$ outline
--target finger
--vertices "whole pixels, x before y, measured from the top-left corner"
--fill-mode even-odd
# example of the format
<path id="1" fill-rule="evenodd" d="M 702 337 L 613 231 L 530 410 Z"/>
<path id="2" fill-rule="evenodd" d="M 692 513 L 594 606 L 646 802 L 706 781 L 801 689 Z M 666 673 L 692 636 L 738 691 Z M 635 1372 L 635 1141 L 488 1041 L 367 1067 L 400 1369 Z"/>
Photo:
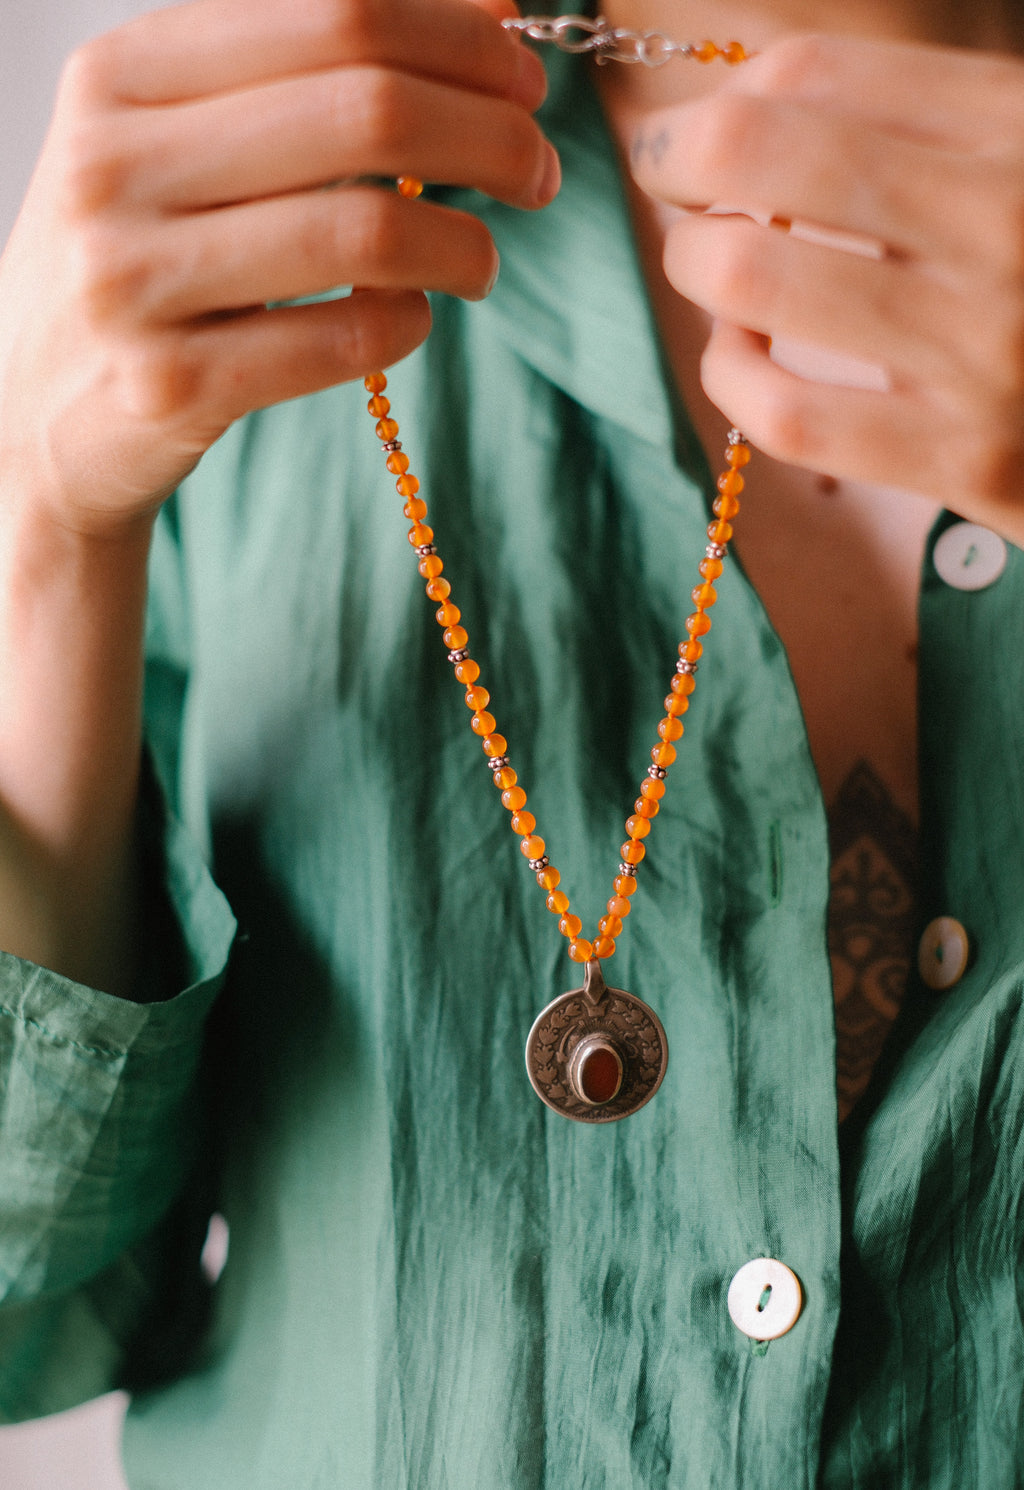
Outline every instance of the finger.
<path id="1" fill-rule="evenodd" d="M 938 255 L 953 263 L 976 263 L 980 253 L 1004 254 L 1000 233 L 987 244 L 978 222 L 997 224 L 1004 166 L 942 151 L 909 139 L 895 138 L 860 121 L 810 106 L 725 91 L 698 103 L 659 113 L 645 124 L 632 149 L 635 179 L 650 195 L 681 205 L 725 202 L 754 216 L 799 219 L 881 240 L 896 252 L 934 260 Z"/>
<path id="2" fill-rule="evenodd" d="M 917 140 L 963 150 L 1003 153 L 1009 139 L 1020 139 L 1023 70 L 1018 60 L 984 52 L 813 34 L 786 37 L 749 62 L 732 82 L 747 92 L 836 109 Z"/>
<path id="3" fill-rule="evenodd" d="M 760 449 L 780 461 L 852 480 L 955 500 L 956 510 L 991 521 L 997 509 L 1014 507 L 1016 483 L 1007 486 L 1006 477 L 1021 459 L 1019 416 L 999 432 L 980 407 L 934 399 L 912 390 L 882 393 L 808 382 L 771 362 L 766 338 L 717 322 L 701 362 L 701 381 L 708 398 Z M 1005 512 L 995 522 L 1011 536 Z M 1011 516 L 1020 542 L 1022 523 Z"/>
<path id="4" fill-rule="evenodd" d="M 481 299 L 491 288 L 498 269 L 497 253 L 487 229 L 473 216 L 427 202 L 411 202 L 389 192 L 368 187 L 353 187 L 247 204 L 163 225 L 141 243 L 132 240 L 146 267 L 141 274 L 129 248 L 119 264 L 110 266 L 102 287 L 112 316 L 122 302 L 136 315 L 167 323 L 269 302 L 293 300 L 341 285 L 359 284 L 379 288 L 436 290 L 470 299 Z"/>
<path id="5" fill-rule="evenodd" d="M 941 279 L 907 260 L 871 260 L 762 227 L 740 217 L 684 218 L 672 225 L 666 239 L 664 265 L 667 278 L 680 293 L 721 320 L 770 336 L 789 338 L 861 360 L 883 365 L 895 386 L 948 385 L 968 376 L 986 380 L 992 375 L 990 338 L 985 336 L 983 352 L 976 333 L 977 305 L 946 277 Z"/>
<path id="6" fill-rule="evenodd" d="M 225 426 L 252 409 L 278 403 L 365 375 L 368 369 L 386 367 L 406 356 L 427 338 L 431 322 L 429 305 L 422 293 L 365 290 L 346 299 L 308 306 L 254 311 L 198 329 L 189 336 L 186 354 L 202 371 L 195 384 L 195 407 L 211 409 Z"/>
<path id="7" fill-rule="evenodd" d="M 534 109 L 543 98 L 546 85 L 541 61 L 482 8 L 457 0 L 391 0 L 387 6 L 359 0 L 308 0 L 299 7 L 286 0 L 196 0 L 138 18 L 86 47 L 79 56 L 80 86 L 129 103 L 154 105 L 180 102 L 273 79 L 346 64 L 372 63 L 390 65 L 506 97 Z"/>
<path id="8" fill-rule="evenodd" d="M 129 196 L 179 211 L 266 197 L 356 177 L 412 174 L 429 181 L 473 187 L 511 205 L 534 208 L 548 201 L 558 177 L 556 157 L 528 112 L 512 102 L 417 77 L 404 77 L 376 66 L 326 70 L 306 79 L 289 79 L 179 107 L 170 130 L 163 110 L 141 119 L 136 136 Z"/>

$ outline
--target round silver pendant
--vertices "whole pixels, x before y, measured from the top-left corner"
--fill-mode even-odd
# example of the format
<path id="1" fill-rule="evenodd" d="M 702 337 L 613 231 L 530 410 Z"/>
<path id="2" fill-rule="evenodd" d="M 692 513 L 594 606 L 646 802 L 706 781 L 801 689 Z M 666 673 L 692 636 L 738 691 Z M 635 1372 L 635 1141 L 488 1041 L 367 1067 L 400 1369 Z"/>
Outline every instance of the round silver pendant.
<path id="1" fill-rule="evenodd" d="M 533 1024 L 526 1045 L 526 1067 L 532 1086 L 544 1103 L 567 1118 L 586 1123 L 601 1123 L 619 1120 L 641 1109 L 659 1089 L 668 1064 L 667 1038 L 659 1018 L 646 1004 L 626 991 L 607 987 L 597 958 L 587 963 L 583 987 L 567 992 L 543 1009 Z"/>

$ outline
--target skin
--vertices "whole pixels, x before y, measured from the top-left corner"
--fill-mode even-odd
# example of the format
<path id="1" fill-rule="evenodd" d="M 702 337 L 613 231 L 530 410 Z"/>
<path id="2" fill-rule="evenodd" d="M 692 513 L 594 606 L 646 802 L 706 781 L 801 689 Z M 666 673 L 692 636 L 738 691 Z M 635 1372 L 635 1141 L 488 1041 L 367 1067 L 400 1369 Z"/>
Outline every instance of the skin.
<path id="1" fill-rule="evenodd" d="M 49 138 L 22 215 L 0 264 L 0 543 L 7 571 L 0 627 L 0 946 L 117 993 L 131 988 L 144 565 L 152 522 L 162 500 L 223 430 L 246 411 L 347 379 L 406 355 L 429 330 L 424 288 L 480 298 L 494 281 L 496 254 L 474 218 L 353 182 L 402 172 L 473 186 L 526 210 L 543 206 L 558 189 L 557 161 L 531 118 L 544 91 L 541 64 L 498 26 L 503 0 L 399 0 L 385 8 L 364 0 L 197 0 L 137 21 L 75 54 L 65 73 Z M 932 503 L 955 491 L 962 512 L 1024 542 L 1024 518 L 1014 495 L 1024 393 L 1024 70 L 1015 59 L 917 46 L 915 41 L 1010 45 L 999 12 L 960 5 L 778 0 L 738 8 L 727 1 L 617 0 L 608 9 L 616 23 L 743 38 L 763 55 L 735 71 L 604 69 L 608 112 L 637 182 L 637 228 L 672 363 L 710 445 L 733 420 L 770 456 L 763 543 L 751 522 L 745 560 L 782 573 L 794 533 L 806 539 L 805 472 L 828 472 L 865 497 L 841 531 L 862 533 L 865 554 L 878 554 L 880 523 L 922 542 Z M 878 740 L 879 767 L 912 799 L 913 724 L 896 705 L 906 690 L 899 668 L 881 686 L 860 677 L 840 706 Z M 767 356 L 771 337 L 802 339 L 882 364 L 892 385 L 886 394 L 822 386 L 782 371 Z M 856 258 L 734 216 L 715 220 L 682 209 L 718 201 L 843 228 L 885 245 L 876 259 Z M 766 595 L 793 653 L 823 782 L 833 766 L 814 697 L 821 655 L 799 656 L 800 616 Z M 264 305 L 347 281 L 365 287 L 347 302 L 267 312 Z M 837 563 L 836 533 L 824 522 L 806 567 Z M 892 604 L 904 615 L 908 577 L 885 573 Z"/>

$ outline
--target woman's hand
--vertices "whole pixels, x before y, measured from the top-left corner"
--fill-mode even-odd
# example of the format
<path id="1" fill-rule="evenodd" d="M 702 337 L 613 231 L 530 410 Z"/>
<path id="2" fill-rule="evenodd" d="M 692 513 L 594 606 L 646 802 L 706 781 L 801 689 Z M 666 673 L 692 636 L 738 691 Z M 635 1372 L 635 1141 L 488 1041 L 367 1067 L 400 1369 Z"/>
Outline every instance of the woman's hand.
<path id="1" fill-rule="evenodd" d="M 649 116 L 633 153 L 639 185 L 658 198 L 690 209 L 722 204 L 757 217 L 685 215 L 668 230 L 665 274 L 679 292 L 714 315 L 715 327 L 702 362 L 702 381 L 711 400 L 760 447 L 780 460 L 861 481 L 924 492 L 1024 545 L 1024 64 L 1010 58 L 933 48 L 803 35 L 780 42 L 730 75 L 727 86 L 702 101 Z M 887 391 L 829 386 L 796 376 L 769 359 L 770 337 L 805 343 L 883 368 Z M 784 231 L 790 222 L 818 225 L 874 244 L 875 254 L 856 254 Z"/>
<path id="2" fill-rule="evenodd" d="M 558 190 L 557 159 L 531 117 L 546 88 L 540 61 L 497 23 L 512 8 L 503 0 L 392 0 L 199 0 L 137 20 L 81 49 L 67 66 L 51 131 L 21 216 L 0 264 L 0 492 L 51 509 L 57 521 L 78 532 L 114 533 L 145 519 L 229 424 L 249 410 L 343 381 L 404 356 L 424 339 L 430 326 L 424 288 L 475 298 L 486 295 L 497 271 L 496 248 L 478 220 L 368 182 L 403 174 L 474 187 L 521 208 L 539 207 Z M 362 287 L 351 299 L 302 307 L 265 307 L 346 284 Z"/>

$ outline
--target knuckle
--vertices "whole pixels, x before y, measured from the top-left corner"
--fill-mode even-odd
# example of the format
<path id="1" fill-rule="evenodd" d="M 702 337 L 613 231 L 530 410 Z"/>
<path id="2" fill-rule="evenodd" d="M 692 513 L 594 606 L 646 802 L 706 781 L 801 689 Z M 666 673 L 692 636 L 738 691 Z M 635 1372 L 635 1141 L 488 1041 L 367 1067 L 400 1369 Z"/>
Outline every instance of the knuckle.
<path id="1" fill-rule="evenodd" d="M 66 58 L 61 71 L 58 89 L 58 114 L 67 107 L 74 108 L 110 95 L 116 70 L 117 41 L 112 33 L 91 40 L 77 48 Z"/>
<path id="2" fill-rule="evenodd" d="M 763 110 L 759 100 L 749 95 L 724 93 L 713 96 L 700 108 L 687 141 L 687 151 L 700 176 L 718 178 L 726 177 L 734 171 L 736 162 L 745 159 L 763 132 Z"/>
<path id="3" fill-rule="evenodd" d="M 387 70 L 368 67 L 349 71 L 337 97 L 336 109 L 344 128 L 351 134 L 353 130 L 369 146 L 386 155 L 408 148 L 410 129 L 407 101 L 400 76 Z"/>
<path id="4" fill-rule="evenodd" d="M 72 220 L 84 220 L 108 210 L 126 196 L 131 169 L 122 141 L 111 137 L 110 131 L 100 123 L 82 122 L 63 136 L 63 188 L 65 209 Z"/>
<path id="5" fill-rule="evenodd" d="M 296 9 L 297 17 L 313 36 L 336 55 L 357 57 L 371 52 L 380 33 L 381 7 L 364 0 L 299 0 Z"/>
<path id="6" fill-rule="evenodd" d="M 995 413 L 990 411 L 988 419 L 983 426 L 980 420 L 972 420 L 972 433 L 959 441 L 959 448 L 953 464 L 959 475 L 959 488 L 971 498 L 981 504 L 1003 507 L 1016 503 L 1024 444 L 1021 432 L 1021 415 L 1019 403 Z"/>
<path id="7" fill-rule="evenodd" d="M 760 246 L 742 224 L 736 223 L 720 234 L 713 253 L 708 256 L 706 271 L 711 309 L 728 318 L 747 324 L 752 312 L 756 311 L 758 322 L 770 323 L 773 315 L 779 312 L 778 296 L 770 287 Z"/>
<path id="8" fill-rule="evenodd" d="M 822 450 L 822 437 L 814 418 L 792 389 L 767 391 L 758 412 L 757 444 L 766 454 L 778 460 L 801 467 L 813 466 L 820 462 Z"/>
<path id="9" fill-rule="evenodd" d="M 124 351 L 120 359 L 122 403 L 129 417 L 148 424 L 167 424 L 180 420 L 183 414 L 202 405 L 205 374 L 201 358 L 182 333 L 166 333 L 160 337 Z"/>
<path id="10" fill-rule="evenodd" d="M 751 68 L 752 80 L 760 92 L 775 95 L 787 95 L 811 88 L 817 91 L 827 84 L 837 65 L 837 51 L 834 41 L 826 36 L 810 32 L 783 38 L 771 46 L 759 57 L 754 59 Z"/>
<path id="11" fill-rule="evenodd" d="M 73 281 L 77 287 L 77 294 L 88 321 L 94 325 L 125 319 L 146 299 L 151 276 L 146 260 L 131 248 L 129 235 L 112 223 L 105 222 L 88 224 L 76 234 L 71 252 Z"/>
<path id="12" fill-rule="evenodd" d="M 534 182 L 538 172 L 543 144 L 539 129 L 533 121 L 516 109 L 508 108 L 502 121 L 501 140 L 501 173 L 520 190 L 527 190 Z"/>
<path id="13" fill-rule="evenodd" d="M 334 219 L 333 228 L 335 239 L 333 251 L 338 260 L 351 261 L 359 265 L 376 280 L 387 282 L 397 274 L 406 255 L 402 214 L 395 211 L 396 201 L 384 192 L 361 192 L 350 199 L 349 210 Z M 306 244 L 306 250 L 311 260 L 319 261 L 322 256 L 322 243 L 318 227 L 314 226 Z"/>

